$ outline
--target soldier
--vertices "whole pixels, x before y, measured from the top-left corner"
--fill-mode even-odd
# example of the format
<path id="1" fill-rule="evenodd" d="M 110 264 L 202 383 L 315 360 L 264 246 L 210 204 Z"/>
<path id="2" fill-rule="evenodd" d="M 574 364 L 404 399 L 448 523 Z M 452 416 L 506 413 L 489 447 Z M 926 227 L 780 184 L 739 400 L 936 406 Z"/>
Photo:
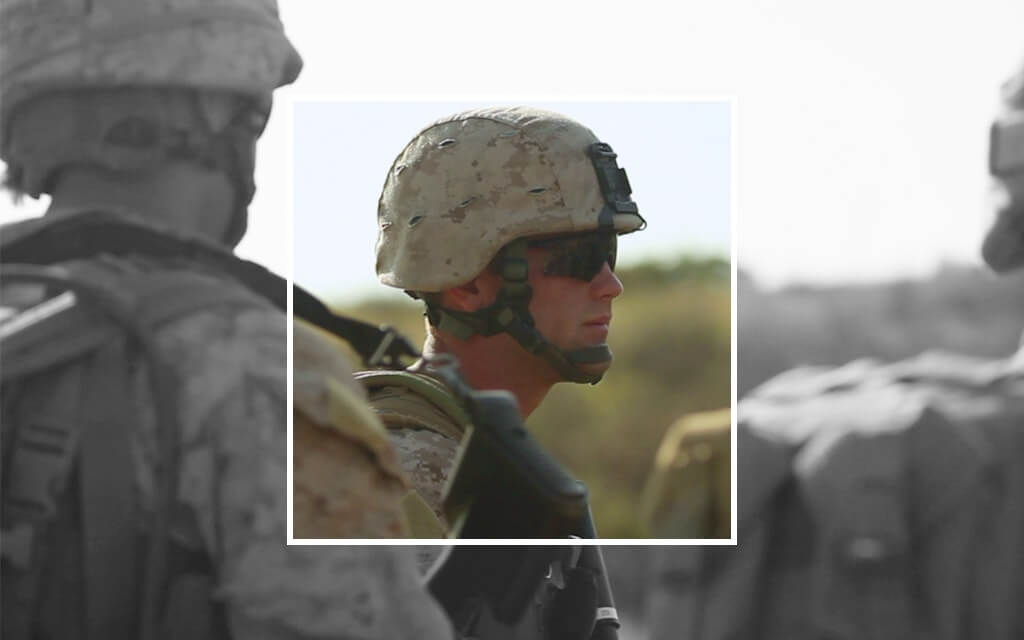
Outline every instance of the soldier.
<path id="1" fill-rule="evenodd" d="M 1024 132 L 1024 68 L 1004 84 L 1003 93 L 1004 114 L 993 124 L 990 142 L 990 169 L 998 194 L 1003 197 L 996 203 L 995 219 L 983 242 L 982 253 L 988 265 L 997 272 L 1002 273 L 1024 267 Z"/>
<path id="2" fill-rule="evenodd" d="M 41 637 L 450 638 L 450 625 L 419 583 L 413 557 L 397 547 L 324 548 L 286 546 L 286 283 L 230 252 L 245 231 L 247 204 L 253 196 L 254 146 L 269 113 L 271 92 L 296 78 L 301 60 L 284 35 L 274 2 L 247 0 L 47 3 L 8 0 L 1 6 L 0 153 L 8 167 L 6 184 L 16 195 L 52 196 L 47 215 L 3 228 L 3 305 L 14 308 L 0 329 L 3 353 L 2 636 L 11 639 Z M 344 363 L 322 336 L 300 325 L 295 339 L 302 369 L 296 377 L 296 447 L 316 446 L 347 461 L 345 493 L 322 484 L 323 474 L 297 472 L 298 487 L 306 489 L 297 522 L 313 519 L 337 535 L 402 535 L 406 524 L 396 505 L 405 488 L 378 424 L 360 403 Z M 316 453 L 304 458 L 303 470 L 315 467 Z"/>
<path id="3" fill-rule="evenodd" d="M 755 390 L 738 407 L 738 548 L 685 548 L 663 554 L 650 610 L 653 638 L 723 639 L 728 638 L 985 638 L 1008 640 L 1024 636 L 1024 545 L 1024 347 L 1007 359 L 987 360 L 935 352 L 889 365 L 863 360 L 833 369 L 807 368 L 786 372 Z M 1003 110 L 991 128 L 989 169 L 999 194 L 994 224 L 983 242 L 982 253 L 990 268 L 1000 273 L 1024 266 L 1024 71 L 1023 67 L 1003 88 Z"/>
<path id="4" fill-rule="evenodd" d="M 523 418 L 529 416 L 556 382 L 598 383 L 613 357 L 606 343 L 614 299 L 623 292 L 614 270 L 618 235 L 641 229 L 645 224 L 630 196 L 631 189 L 613 151 L 587 128 L 559 114 L 527 108 L 490 108 L 456 114 L 425 128 L 403 149 L 388 173 L 378 208 L 377 275 L 383 284 L 401 289 L 425 302 L 428 331 L 422 354 L 428 363 L 440 354 L 456 355 L 467 383 L 475 389 L 504 389 L 515 395 Z M 449 528 L 442 506 L 442 490 L 453 470 L 454 460 L 465 426 L 449 409 L 451 392 L 422 366 L 400 379 L 371 372 L 356 375 L 371 390 L 371 402 L 386 423 L 402 464 L 415 486 L 420 538 L 442 536 Z"/>

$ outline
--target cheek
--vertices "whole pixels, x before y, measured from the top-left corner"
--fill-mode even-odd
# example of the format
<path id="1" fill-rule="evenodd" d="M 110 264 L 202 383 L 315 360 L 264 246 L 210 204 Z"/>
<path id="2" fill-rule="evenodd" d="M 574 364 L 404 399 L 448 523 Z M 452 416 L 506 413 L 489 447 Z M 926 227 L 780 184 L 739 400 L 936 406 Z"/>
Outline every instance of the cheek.
<path id="1" fill-rule="evenodd" d="M 578 292 L 574 292 L 571 287 L 561 286 L 561 282 L 549 280 L 545 284 L 534 289 L 534 294 L 530 306 L 537 327 L 547 338 L 560 342 L 572 337 L 574 327 L 578 324 L 578 317 L 580 304 Z"/>

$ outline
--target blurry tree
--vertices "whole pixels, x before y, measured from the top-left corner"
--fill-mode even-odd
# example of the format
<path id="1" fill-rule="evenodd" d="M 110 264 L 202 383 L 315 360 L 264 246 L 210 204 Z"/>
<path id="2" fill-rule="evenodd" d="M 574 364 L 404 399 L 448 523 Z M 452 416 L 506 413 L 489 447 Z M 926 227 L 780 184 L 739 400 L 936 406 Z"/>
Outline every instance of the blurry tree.
<path id="1" fill-rule="evenodd" d="M 771 292 L 764 291 L 741 270 L 738 276 L 737 299 L 737 388 L 741 396 L 768 378 L 798 365 L 839 365 L 858 358 L 869 357 L 885 361 L 901 360 L 928 350 L 945 350 L 982 357 L 1003 357 L 1011 354 L 1019 343 L 1024 322 L 1024 273 L 998 278 L 979 268 L 945 265 L 930 278 L 871 285 L 852 285 L 821 287 L 793 286 Z"/>

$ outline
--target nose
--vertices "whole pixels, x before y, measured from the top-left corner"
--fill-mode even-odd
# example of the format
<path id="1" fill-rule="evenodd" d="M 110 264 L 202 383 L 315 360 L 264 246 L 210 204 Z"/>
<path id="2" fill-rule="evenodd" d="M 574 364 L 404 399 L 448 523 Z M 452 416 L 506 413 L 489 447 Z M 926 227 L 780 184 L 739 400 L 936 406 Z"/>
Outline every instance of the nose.
<path id="1" fill-rule="evenodd" d="M 994 180 L 989 196 L 989 202 L 994 219 L 982 243 L 982 255 L 990 267 L 997 272 L 1005 272 L 1024 266 L 1024 224 L 1024 176 L 1017 175 Z"/>
<path id="2" fill-rule="evenodd" d="M 625 288 L 606 260 L 601 269 L 591 282 L 591 290 L 595 297 L 599 299 L 614 299 L 623 293 Z"/>

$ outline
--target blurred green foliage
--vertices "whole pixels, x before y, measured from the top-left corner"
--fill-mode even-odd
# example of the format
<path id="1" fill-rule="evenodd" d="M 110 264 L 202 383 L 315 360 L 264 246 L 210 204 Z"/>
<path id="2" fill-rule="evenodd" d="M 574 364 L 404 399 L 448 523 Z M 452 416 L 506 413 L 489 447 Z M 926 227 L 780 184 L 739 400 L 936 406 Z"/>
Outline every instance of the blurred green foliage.
<path id="1" fill-rule="evenodd" d="M 731 374 L 730 269 L 727 261 L 717 257 L 683 256 L 675 264 L 645 263 L 617 270 L 626 292 L 615 301 L 609 343 L 615 355 L 615 363 L 598 386 L 558 384 L 527 422 L 532 432 L 590 488 L 592 507 L 600 534 L 607 538 L 647 537 L 639 512 L 641 494 L 662 436 L 673 421 L 689 412 L 729 407 Z M 398 297 L 371 299 L 355 305 L 336 307 L 339 311 L 367 321 L 395 326 L 417 344 L 422 344 L 424 332 L 421 303 Z"/>

